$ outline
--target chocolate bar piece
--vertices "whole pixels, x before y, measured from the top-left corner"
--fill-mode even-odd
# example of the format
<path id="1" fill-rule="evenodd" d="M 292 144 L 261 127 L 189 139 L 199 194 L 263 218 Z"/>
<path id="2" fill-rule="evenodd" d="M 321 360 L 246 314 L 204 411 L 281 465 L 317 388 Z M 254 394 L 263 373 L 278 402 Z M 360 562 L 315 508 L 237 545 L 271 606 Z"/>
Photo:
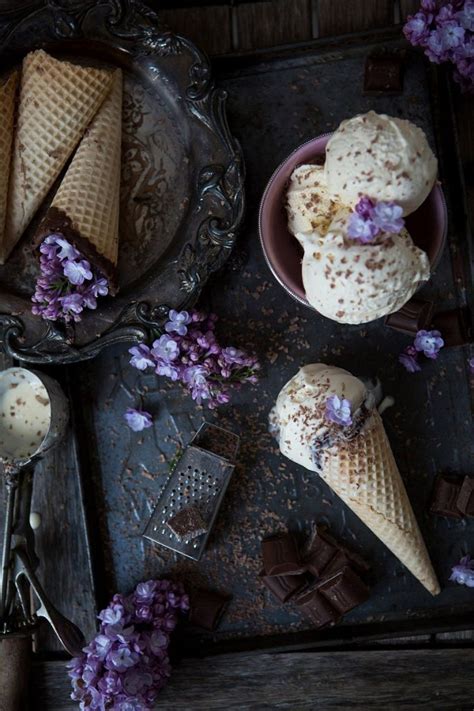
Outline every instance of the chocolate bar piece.
<path id="1" fill-rule="evenodd" d="M 321 529 L 315 526 L 306 547 L 303 560 L 309 572 L 316 577 L 320 577 L 327 566 L 337 553 L 338 549 L 334 542 L 331 542 L 321 535 Z"/>
<path id="2" fill-rule="evenodd" d="M 321 584 L 318 589 L 323 596 L 337 612 L 343 615 L 365 601 L 369 598 L 369 589 L 351 568 L 347 567 L 344 570 Z"/>
<path id="3" fill-rule="evenodd" d="M 320 593 L 317 588 L 313 588 L 304 592 L 296 598 L 296 603 L 301 610 L 315 625 L 318 628 L 336 624 L 340 620 L 340 615 L 334 607 Z"/>
<path id="4" fill-rule="evenodd" d="M 463 515 L 470 516 L 474 516 L 474 477 L 465 476 L 457 498 L 456 505 L 459 510 Z"/>
<path id="5" fill-rule="evenodd" d="M 457 503 L 461 490 L 461 481 L 445 475 L 439 475 L 436 480 L 430 510 L 431 512 L 439 515 L 452 517 L 461 518 L 462 514 L 458 507 Z"/>
<path id="6" fill-rule="evenodd" d="M 218 626 L 227 606 L 231 599 L 231 597 L 212 591 L 201 589 L 196 589 L 191 592 L 190 599 L 190 610 L 189 619 L 190 623 L 209 631 L 214 631 Z"/>
<path id="7" fill-rule="evenodd" d="M 301 565 L 297 546 L 294 537 L 288 533 L 279 533 L 262 540 L 262 549 L 263 563 L 266 576 L 293 575 L 298 575 L 305 572 L 305 567 Z"/>
<path id="8" fill-rule="evenodd" d="M 267 588 L 280 602 L 285 603 L 297 593 L 307 586 L 307 580 L 305 575 L 289 575 L 269 576 L 265 575 L 265 571 L 261 571 L 260 576 L 263 583 Z"/>
<path id="9" fill-rule="evenodd" d="M 357 572 L 364 573 L 370 570 L 370 566 L 367 562 L 361 555 L 347 547 L 343 542 L 337 540 L 326 530 L 318 526 L 320 536 L 329 543 L 334 546 L 346 556 L 351 565 L 355 568 Z"/>
<path id="10" fill-rule="evenodd" d="M 400 57 L 395 55 L 385 55 L 381 56 L 372 56 L 367 58 L 365 66 L 364 83 L 364 93 L 369 94 L 397 94 L 402 92 L 402 62 Z"/>
<path id="11" fill-rule="evenodd" d="M 207 532 L 207 526 L 199 510 L 196 506 L 191 505 L 182 509 L 175 514 L 168 520 L 166 525 L 174 534 L 178 540 L 187 542 Z"/>

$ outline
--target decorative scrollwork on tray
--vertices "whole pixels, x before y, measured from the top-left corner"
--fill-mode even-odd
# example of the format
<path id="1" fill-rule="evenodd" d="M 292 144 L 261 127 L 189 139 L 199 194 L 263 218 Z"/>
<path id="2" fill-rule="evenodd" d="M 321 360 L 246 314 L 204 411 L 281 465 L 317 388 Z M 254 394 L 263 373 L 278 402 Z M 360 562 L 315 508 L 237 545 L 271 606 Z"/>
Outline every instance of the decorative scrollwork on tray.
<path id="1" fill-rule="evenodd" d="M 192 194 L 193 219 L 180 252 L 173 261 L 174 277 L 171 307 L 184 308 L 194 303 L 210 274 L 223 265 L 233 247 L 244 209 L 244 168 L 240 147 L 229 131 L 225 114 L 226 93 L 214 86 L 208 58 L 188 40 L 171 32 L 163 26 L 156 12 L 138 0 L 47 0 L 30 3 L 24 8 L 7 11 L 0 20 L 0 52 L 9 52 L 13 49 L 26 51 L 46 41 L 92 38 L 121 49 L 153 77 L 165 82 L 170 80 L 159 62 L 153 63 L 153 57 L 176 57 L 167 66 L 189 121 L 206 135 L 203 146 L 212 146 L 213 162 L 200 168 L 196 194 Z M 20 310 L 0 314 L 0 341 L 8 355 L 23 362 L 65 364 L 93 357 L 106 346 L 122 342 L 138 342 L 152 338 L 162 327 L 170 306 L 153 297 L 154 289 L 150 287 L 141 291 L 138 299 L 131 292 L 130 301 L 121 311 L 118 307 L 109 322 L 102 318 L 103 329 L 87 343 L 76 344 L 74 326 L 62 326 L 54 323 L 36 324 L 25 299 Z M 136 211 L 142 209 L 137 202 Z"/>

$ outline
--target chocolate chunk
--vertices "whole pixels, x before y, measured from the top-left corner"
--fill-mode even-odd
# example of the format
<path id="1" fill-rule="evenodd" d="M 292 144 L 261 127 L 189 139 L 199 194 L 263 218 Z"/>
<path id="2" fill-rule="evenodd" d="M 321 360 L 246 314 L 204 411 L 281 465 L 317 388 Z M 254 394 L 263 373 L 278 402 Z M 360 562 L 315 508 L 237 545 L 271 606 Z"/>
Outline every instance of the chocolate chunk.
<path id="1" fill-rule="evenodd" d="M 443 516 L 461 518 L 462 514 L 457 505 L 458 497 L 461 491 L 461 481 L 445 475 L 439 475 L 436 480 L 430 510 L 433 513 Z"/>
<path id="2" fill-rule="evenodd" d="M 207 526 L 199 510 L 196 506 L 188 506 L 179 511 L 167 521 L 167 526 L 174 534 L 179 541 L 187 542 L 203 534 L 207 531 Z"/>
<path id="3" fill-rule="evenodd" d="M 364 85 L 364 94 L 398 94 L 402 92 L 402 65 L 401 58 L 396 55 L 386 55 L 382 56 L 372 56 L 367 58 L 365 66 Z"/>
<path id="4" fill-rule="evenodd" d="M 457 507 L 462 514 L 469 516 L 474 516 L 474 477 L 466 476 L 464 479 L 458 495 L 456 503 Z"/>
<path id="5" fill-rule="evenodd" d="M 322 583 L 319 587 L 319 591 L 330 604 L 342 615 L 346 613 L 367 600 L 369 596 L 369 589 L 351 568 L 347 567 L 335 576 Z"/>
<path id="6" fill-rule="evenodd" d="M 397 311 L 389 315 L 385 319 L 385 325 L 386 325 L 398 331 L 409 334 L 415 334 L 420 330 L 427 328 L 430 324 L 432 319 L 434 307 L 434 302 L 423 300 L 416 298 L 412 298 L 403 306 Z"/>
<path id="7" fill-rule="evenodd" d="M 287 533 L 279 533 L 262 540 L 262 552 L 264 569 L 267 576 L 290 575 L 297 575 L 305 572 L 305 567 L 301 565 L 298 551 L 295 540 L 291 534 Z"/>
<path id="8" fill-rule="evenodd" d="M 303 613 L 319 628 L 336 624 L 340 619 L 340 615 L 334 607 L 320 593 L 317 588 L 313 588 L 304 592 L 296 598 L 296 603 Z"/>
<path id="9" fill-rule="evenodd" d="M 324 529 L 320 529 L 320 536 L 326 540 L 329 543 L 333 545 L 339 550 L 344 553 L 351 565 L 355 568 L 357 572 L 363 573 L 370 570 L 370 565 L 361 555 L 347 547 L 345 543 L 338 541 Z"/>
<path id="10" fill-rule="evenodd" d="M 321 535 L 321 530 L 316 526 L 311 535 L 305 550 L 304 558 L 303 559 L 307 569 L 313 576 L 320 577 L 327 566 L 337 553 L 337 544 L 329 541 Z"/>
<path id="11" fill-rule="evenodd" d="M 307 584 L 306 576 L 302 575 L 292 575 L 266 576 L 264 570 L 260 574 L 263 583 L 268 589 L 280 602 L 285 603 L 294 595 L 299 591 L 301 591 Z"/>
<path id="12" fill-rule="evenodd" d="M 324 578 L 332 577 L 333 576 L 340 572 L 346 567 L 350 565 L 350 561 L 347 555 L 343 550 L 339 550 L 331 560 L 328 564 L 324 570 Z"/>
<path id="13" fill-rule="evenodd" d="M 190 623 L 209 631 L 214 631 L 218 626 L 227 606 L 231 599 L 231 597 L 212 591 L 201 589 L 196 589 L 191 592 L 190 599 L 190 610 L 189 619 Z"/>

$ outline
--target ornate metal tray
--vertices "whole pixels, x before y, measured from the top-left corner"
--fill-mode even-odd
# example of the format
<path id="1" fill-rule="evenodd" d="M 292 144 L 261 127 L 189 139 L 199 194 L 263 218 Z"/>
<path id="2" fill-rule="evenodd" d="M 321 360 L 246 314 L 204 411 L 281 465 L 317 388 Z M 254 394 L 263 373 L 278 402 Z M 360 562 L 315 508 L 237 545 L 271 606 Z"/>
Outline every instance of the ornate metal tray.
<path id="1" fill-rule="evenodd" d="M 72 329 L 32 316 L 30 300 L 37 268 L 30 241 L 33 223 L 5 266 L 0 268 L 0 329 L 6 351 L 20 360 L 33 363 L 67 363 L 94 357 L 104 346 L 122 341 L 141 341 L 159 327 L 168 308 L 184 307 L 196 299 L 209 275 L 224 263 L 234 243 L 236 230 L 242 220 L 244 169 L 239 145 L 229 132 L 224 110 L 226 92 L 214 86 L 208 60 L 191 42 L 162 28 L 155 13 L 136 0 L 103 0 L 99 1 L 49 0 L 45 3 L 24 3 L 2 14 L 0 21 L 0 58 L 2 71 L 19 62 L 27 51 L 40 47 L 60 56 L 120 67 L 124 70 L 123 148 L 120 227 L 119 294 L 114 298 L 104 298 L 96 311 L 89 312 Z"/>

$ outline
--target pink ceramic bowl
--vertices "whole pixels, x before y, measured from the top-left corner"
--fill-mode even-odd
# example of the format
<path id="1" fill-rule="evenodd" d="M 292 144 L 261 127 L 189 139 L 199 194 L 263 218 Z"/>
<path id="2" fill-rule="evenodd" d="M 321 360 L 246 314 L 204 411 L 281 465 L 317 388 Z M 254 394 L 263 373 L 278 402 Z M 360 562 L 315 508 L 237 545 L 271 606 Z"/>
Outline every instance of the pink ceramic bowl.
<path id="1" fill-rule="evenodd" d="M 305 143 L 291 153 L 287 159 L 283 161 L 273 174 L 266 188 L 261 201 L 259 216 L 259 230 L 262 247 L 268 265 L 277 280 L 292 297 L 311 308 L 306 298 L 302 277 L 301 263 L 304 252 L 294 236 L 288 231 L 286 211 L 284 205 L 288 181 L 294 169 L 299 165 L 307 163 L 324 163 L 326 144 L 332 134 L 324 134 Z M 441 187 L 436 184 L 424 203 L 413 213 L 406 218 L 406 225 L 415 244 L 427 253 L 433 270 L 440 258 L 445 244 L 447 232 L 447 212 L 445 200 Z"/>

